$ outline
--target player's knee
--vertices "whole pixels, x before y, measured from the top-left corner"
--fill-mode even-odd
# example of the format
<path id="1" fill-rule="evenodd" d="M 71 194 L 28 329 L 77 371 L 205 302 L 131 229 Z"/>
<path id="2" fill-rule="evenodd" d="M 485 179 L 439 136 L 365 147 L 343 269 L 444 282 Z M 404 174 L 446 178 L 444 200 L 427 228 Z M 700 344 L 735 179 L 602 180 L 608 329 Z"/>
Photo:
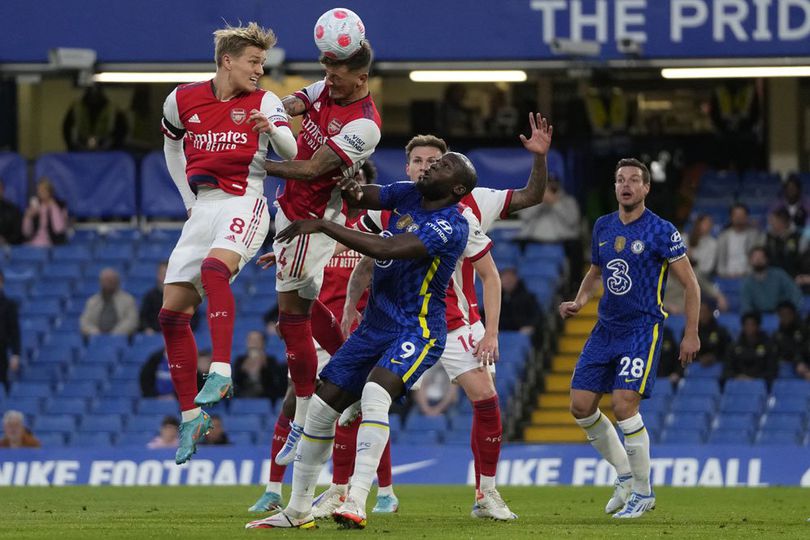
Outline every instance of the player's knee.
<path id="1" fill-rule="evenodd" d="M 590 403 L 582 403 L 572 400 L 569 408 L 570 412 L 574 418 L 579 419 L 586 418 L 593 415 L 596 412 L 597 406 Z"/>
<path id="2" fill-rule="evenodd" d="M 625 420 L 634 416 L 639 413 L 639 404 L 632 401 L 613 401 L 613 411 L 617 421 Z"/>
<path id="3" fill-rule="evenodd" d="M 361 406 L 363 417 L 367 419 L 373 419 L 378 416 L 383 415 L 387 415 L 392 402 L 391 396 L 386 389 L 374 382 L 369 382 L 364 385 L 361 400 Z"/>
<path id="4" fill-rule="evenodd" d="M 468 371 L 457 378 L 457 381 L 462 387 L 469 400 L 473 402 L 490 399 L 496 396 L 497 392 L 488 371 L 484 368 L 477 368 L 476 370 Z"/>

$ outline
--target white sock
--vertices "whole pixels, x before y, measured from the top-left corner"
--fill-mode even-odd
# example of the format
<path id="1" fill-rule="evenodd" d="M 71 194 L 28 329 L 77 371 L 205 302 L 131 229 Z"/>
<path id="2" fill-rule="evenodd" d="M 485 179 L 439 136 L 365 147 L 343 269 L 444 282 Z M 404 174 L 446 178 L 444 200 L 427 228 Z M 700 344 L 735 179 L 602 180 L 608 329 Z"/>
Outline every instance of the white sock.
<path id="1" fill-rule="evenodd" d="M 629 462 L 627 453 L 623 447 L 614 427 L 598 408 L 595 413 L 588 417 L 580 419 L 576 419 L 577 424 L 584 429 L 591 444 L 600 454 L 604 459 L 614 466 L 618 476 L 622 476 L 631 474 L 631 467 Z"/>
<path id="2" fill-rule="evenodd" d="M 224 377 L 230 378 L 232 373 L 231 364 L 224 362 L 212 362 L 209 369 L 209 373 L 216 373 Z"/>
<path id="3" fill-rule="evenodd" d="M 496 488 L 495 477 L 491 476 L 480 475 L 479 490 L 483 491 Z"/>
<path id="4" fill-rule="evenodd" d="M 201 413 L 201 407 L 195 407 L 197 408 L 187 410 L 181 412 L 181 416 L 182 422 L 187 422 L 193 420 L 198 417 Z"/>
<path id="5" fill-rule="evenodd" d="M 267 482 L 265 492 L 268 493 L 275 493 L 281 496 L 282 492 L 282 482 Z"/>
<path id="6" fill-rule="evenodd" d="M 312 396 L 300 397 L 296 396 L 296 407 L 294 416 L 293 421 L 300 426 L 303 426 L 306 420 L 309 406 L 311 401 Z"/>
<path id="7" fill-rule="evenodd" d="M 378 497 L 383 496 L 394 496 L 393 485 L 389 485 L 389 486 L 382 487 L 378 487 L 377 495 Z"/>
<path id="8" fill-rule="evenodd" d="M 643 495 L 651 494 L 650 473 L 651 466 L 650 459 L 650 442 L 648 433 L 644 425 L 642 415 L 638 413 L 632 417 L 617 423 L 625 435 L 624 445 L 633 477 L 633 491 Z"/>
<path id="9" fill-rule="evenodd" d="M 369 382 L 364 385 L 361 402 L 363 419 L 360 424 L 357 437 L 357 449 L 354 473 L 351 480 L 349 494 L 361 509 L 365 510 L 367 498 L 383 452 L 389 437 L 389 418 L 388 413 L 393 399 L 386 390 L 377 383 Z"/>
<path id="10" fill-rule="evenodd" d="M 342 495 L 346 495 L 348 491 L 348 484 L 337 484 L 333 483 L 332 482 L 331 487 L 337 490 Z"/>
<path id="11" fill-rule="evenodd" d="M 318 478 L 323 466 L 331 457 L 335 432 L 335 424 L 340 414 L 315 395 L 309 400 L 309 411 L 305 421 L 304 432 L 299 443 L 293 470 L 292 490 L 289 503 L 285 510 L 293 517 L 301 518 L 311 513 L 313 497 Z"/>

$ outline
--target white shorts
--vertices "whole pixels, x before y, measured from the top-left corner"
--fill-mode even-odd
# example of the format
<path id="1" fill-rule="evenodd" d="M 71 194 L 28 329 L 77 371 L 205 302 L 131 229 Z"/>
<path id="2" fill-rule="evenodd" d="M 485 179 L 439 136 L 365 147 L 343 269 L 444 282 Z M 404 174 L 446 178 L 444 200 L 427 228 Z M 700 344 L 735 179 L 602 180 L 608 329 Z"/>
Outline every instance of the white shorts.
<path id="1" fill-rule="evenodd" d="M 480 321 L 470 326 L 463 326 L 448 333 L 445 348 L 438 362 L 444 369 L 452 382 L 456 382 L 457 378 L 467 372 L 482 366 L 481 362 L 473 354 L 477 342 L 484 337 L 485 330 L 483 325 Z M 495 366 L 490 364 L 488 368 L 490 373 L 495 373 Z M 412 389 L 421 386 L 421 379 L 419 379 Z"/>
<path id="2" fill-rule="evenodd" d="M 277 271 L 276 278 L 276 290 L 280 292 L 298 291 L 300 297 L 313 300 L 318 297 L 323 279 L 323 271 L 334 253 L 336 241 L 324 234 L 319 233 L 299 236 L 288 242 L 273 241 L 273 250 L 276 256 Z M 292 223 L 285 215 L 280 207 L 275 216 L 275 226 L 277 233 L 283 230 Z"/>
<path id="3" fill-rule="evenodd" d="M 201 279 L 201 264 L 212 248 L 221 248 L 237 253 L 241 256 L 239 270 L 252 259 L 263 243 L 269 230 L 270 218 L 265 197 L 223 195 L 217 189 L 202 193 L 194 205 L 191 216 L 184 225 L 180 238 L 170 256 L 164 284 L 183 282 L 192 283 L 202 298 L 204 294 Z"/>

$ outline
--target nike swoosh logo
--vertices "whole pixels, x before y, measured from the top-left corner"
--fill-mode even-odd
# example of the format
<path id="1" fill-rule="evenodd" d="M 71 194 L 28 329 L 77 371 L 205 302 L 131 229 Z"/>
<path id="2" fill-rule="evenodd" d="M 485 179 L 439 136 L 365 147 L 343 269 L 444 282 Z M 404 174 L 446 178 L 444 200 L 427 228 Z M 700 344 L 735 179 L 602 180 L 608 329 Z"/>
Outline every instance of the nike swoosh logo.
<path id="1" fill-rule="evenodd" d="M 601 242 L 597 245 L 600 247 L 601 247 L 607 243 L 609 242 L 605 241 L 603 242 Z"/>
<path id="2" fill-rule="evenodd" d="M 402 365 L 403 363 L 402 361 L 398 361 L 392 358 L 390 361 L 393 365 L 394 364 Z"/>
<path id="3" fill-rule="evenodd" d="M 422 469 L 427 468 L 437 463 L 439 461 L 436 459 L 429 459 L 405 464 L 392 466 L 392 475 L 402 474 Z"/>
<path id="4" fill-rule="evenodd" d="M 639 380 L 638 378 L 630 379 L 625 378 L 625 383 L 631 383 Z"/>

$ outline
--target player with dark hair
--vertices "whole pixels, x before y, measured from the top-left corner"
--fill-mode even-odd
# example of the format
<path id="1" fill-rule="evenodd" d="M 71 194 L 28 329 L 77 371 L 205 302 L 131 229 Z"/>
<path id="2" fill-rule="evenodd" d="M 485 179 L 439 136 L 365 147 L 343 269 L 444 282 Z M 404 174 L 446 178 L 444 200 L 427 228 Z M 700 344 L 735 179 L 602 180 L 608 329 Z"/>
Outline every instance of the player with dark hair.
<path id="1" fill-rule="evenodd" d="M 663 333 L 661 329 L 667 315 L 662 302 L 669 269 L 684 287 L 686 324 L 678 358 L 683 366 L 693 361 L 699 349 L 698 322 L 700 291 L 680 234 L 673 224 L 659 217 L 645 207 L 645 199 L 650 189 L 650 174 L 646 166 L 636 159 L 621 159 L 615 169 L 615 194 L 619 204 L 619 211 L 600 217 L 594 225 L 592 240 L 592 263 L 574 300 L 561 303 L 559 310 L 563 320 L 576 315 L 589 300 L 596 282 L 601 278 L 605 292 L 599 304 L 599 318 L 577 362 L 571 383 L 571 411 L 577 422 L 585 431 L 591 444 L 617 471 L 614 493 L 604 509 L 618 518 L 636 518 L 655 507 L 655 496 L 650 485 L 650 440 L 639 411 L 640 399 L 649 397 L 654 386 Z M 599 410 L 598 403 L 604 393 L 611 393 L 614 412 L 625 438 L 623 447 L 612 424 Z"/>

